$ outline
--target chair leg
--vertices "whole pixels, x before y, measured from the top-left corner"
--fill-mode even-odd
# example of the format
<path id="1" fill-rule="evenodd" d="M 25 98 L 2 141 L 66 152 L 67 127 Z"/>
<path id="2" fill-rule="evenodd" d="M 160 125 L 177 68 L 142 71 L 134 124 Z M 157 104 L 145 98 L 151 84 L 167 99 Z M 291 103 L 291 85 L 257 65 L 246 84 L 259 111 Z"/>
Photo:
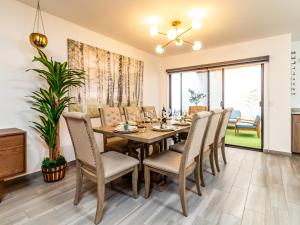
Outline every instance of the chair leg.
<path id="1" fill-rule="evenodd" d="M 218 172 L 220 172 L 219 164 L 218 157 L 218 146 L 220 145 L 216 144 L 216 146 L 215 146 L 213 151 L 214 155 L 215 164 Z"/>
<path id="2" fill-rule="evenodd" d="M 260 139 L 260 129 L 258 129 L 260 128 L 256 129 L 258 139 L 259 137 Z"/>
<path id="3" fill-rule="evenodd" d="M 197 165 L 194 171 L 195 180 L 196 184 L 197 190 L 198 195 L 200 196 L 202 195 L 201 191 L 201 187 L 200 174 L 200 163 L 198 160 Z"/>
<path id="4" fill-rule="evenodd" d="M 75 194 L 74 205 L 77 205 L 79 203 L 81 196 L 82 183 L 83 177 L 81 170 L 81 167 L 79 162 L 77 160 L 76 165 L 76 190 Z"/>
<path id="5" fill-rule="evenodd" d="M 104 200 L 105 186 L 103 182 L 103 184 L 99 184 L 98 182 L 97 187 L 97 206 L 95 219 L 94 223 L 97 224 L 99 224 L 101 222 L 103 215 L 104 204 Z"/>
<path id="6" fill-rule="evenodd" d="M 199 169 L 199 170 L 201 182 L 201 186 L 204 187 L 205 187 L 204 177 L 203 172 L 203 159 L 201 156 L 200 159 L 199 166 L 200 164 Z"/>
<path id="7" fill-rule="evenodd" d="M 222 142 L 221 149 L 223 160 L 226 165 L 227 162 L 225 152 L 225 141 L 223 138 Z"/>
<path id="8" fill-rule="evenodd" d="M 215 176 L 215 171 L 214 162 L 215 154 L 215 150 L 213 146 L 210 146 L 210 150 L 209 157 L 211 169 L 213 175 Z"/>
<path id="9" fill-rule="evenodd" d="M 185 177 L 183 175 L 179 175 L 179 192 L 181 204 L 183 212 L 184 217 L 185 216 L 188 216 L 188 211 L 186 203 L 186 186 Z"/>
<path id="10" fill-rule="evenodd" d="M 133 198 L 137 198 L 138 196 L 138 166 L 135 166 L 135 167 L 132 173 L 132 186 L 133 194 Z"/>
<path id="11" fill-rule="evenodd" d="M 150 189 L 150 171 L 148 166 L 144 166 L 144 180 L 145 184 L 144 197 L 145 198 L 147 199 L 149 197 Z"/>

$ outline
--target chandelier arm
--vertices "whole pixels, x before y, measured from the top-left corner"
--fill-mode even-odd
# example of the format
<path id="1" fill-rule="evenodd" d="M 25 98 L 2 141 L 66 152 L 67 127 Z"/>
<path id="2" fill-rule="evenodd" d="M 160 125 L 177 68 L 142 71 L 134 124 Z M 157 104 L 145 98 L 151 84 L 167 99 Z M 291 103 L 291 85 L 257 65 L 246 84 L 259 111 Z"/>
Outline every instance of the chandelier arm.
<path id="1" fill-rule="evenodd" d="M 186 43 L 190 45 L 193 45 L 193 43 L 189 41 L 182 39 L 184 43 Z"/>
<path id="2" fill-rule="evenodd" d="M 157 32 L 162 35 L 167 36 L 167 34 L 162 32 Z"/>
<path id="3" fill-rule="evenodd" d="M 162 48 L 164 48 L 171 44 L 174 40 L 170 40 L 170 41 L 163 45 L 162 44 Z"/>
<path id="4" fill-rule="evenodd" d="M 182 32 L 181 34 L 177 35 L 177 37 L 180 37 L 192 29 L 192 27 L 189 27 L 189 28 Z"/>

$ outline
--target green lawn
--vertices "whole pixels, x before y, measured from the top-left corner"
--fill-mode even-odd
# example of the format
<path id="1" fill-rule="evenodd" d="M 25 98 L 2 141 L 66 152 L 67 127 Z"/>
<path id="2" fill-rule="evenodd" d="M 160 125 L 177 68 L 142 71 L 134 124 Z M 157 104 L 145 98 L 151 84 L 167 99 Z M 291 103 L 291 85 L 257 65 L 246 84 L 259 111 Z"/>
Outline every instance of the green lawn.
<path id="1" fill-rule="evenodd" d="M 227 144 L 241 146 L 255 148 L 261 149 L 261 140 L 259 137 L 258 139 L 255 131 L 241 131 L 235 136 L 234 128 L 228 128 L 226 133 L 226 137 L 225 142 Z"/>

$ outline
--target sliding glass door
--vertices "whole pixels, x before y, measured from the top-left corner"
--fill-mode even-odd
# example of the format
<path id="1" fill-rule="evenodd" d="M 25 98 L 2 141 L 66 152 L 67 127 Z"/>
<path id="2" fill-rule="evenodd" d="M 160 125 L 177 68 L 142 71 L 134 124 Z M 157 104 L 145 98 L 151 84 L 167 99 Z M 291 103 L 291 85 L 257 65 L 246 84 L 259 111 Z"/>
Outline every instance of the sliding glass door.
<path id="1" fill-rule="evenodd" d="M 238 121 L 234 121 L 230 123 L 227 132 L 226 144 L 251 148 L 260 149 L 262 148 L 262 140 L 261 136 L 262 124 L 262 110 L 261 106 L 262 96 L 262 70 L 261 65 L 255 65 L 251 66 L 247 66 L 225 69 L 224 74 L 224 108 L 231 107 L 235 110 L 232 116 L 233 119 L 238 119 Z"/>
<path id="2" fill-rule="evenodd" d="M 263 137 L 263 110 L 262 106 L 263 98 L 263 72 L 264 64 L 257 64 L 255 65 L 243 65 L 236 67 L 232 67 L 213 69 L 208 69 L 204 71 L 193 71 L 170 74 L 170 108 L 174 111 L 182 113 L 188 112 L 188 107 L 194 105 L 207 106 L 209 110 L 219 109 L 231 107 L 234 109 L 227 131 L 226 138 L 226 145 L 237 146 L 256 149 L 263 149 Z M 200 95 L 203 97 L 197 102 L 193 101 L 192 96 Z"/>
<path id="3" fill-rule="evenodd" d="M 170 107 L 172 110 L 172 112 L 176 111 L 182 114 L 189 111 L 189 106 L 194 105 L 199 105 L 208 107 L 208 71 L 190 71 L 192 72 L 175 73 L 170 75 L 170 86 L 171 90 L 170 95 Z M 197 102 L 193 96 L 202 95 Z"/>
<path id="4" fill-rule="evenodd" d="M 210 70 L 209 73 L 209 89 L 210 87 L 209 96 L 209 109 L 211 110 L 223 108 L 223 82 L 222 69 L 218 69 L 220 70 Z"/>

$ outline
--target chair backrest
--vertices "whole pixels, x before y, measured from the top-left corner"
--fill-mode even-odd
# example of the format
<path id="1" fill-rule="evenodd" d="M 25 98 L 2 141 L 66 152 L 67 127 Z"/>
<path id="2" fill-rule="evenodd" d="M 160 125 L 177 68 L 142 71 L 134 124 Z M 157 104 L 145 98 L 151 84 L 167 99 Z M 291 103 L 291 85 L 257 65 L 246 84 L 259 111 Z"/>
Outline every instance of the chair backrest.
<path id="1" fill-rule="evenodd" d="M 135 106 L 126 106 L 128 107 L 124 107 L 125 116 L 126 120 L 136 121 L 140 121 L 142 120 L 141 115 L 141 111 L 139 107 Z"/>
<path id="2" fill-rule="evenodd" d="M 237 110 L 233 110 L 230 117 L 232 119 L 236 119 L 241 118 L 241 111 Z"/>
<path id="3" fill-rule="evenodd" d="M 91 124 L 90 118 L 86 114 L 78 112 L 67 112 L 63 114 L 64 119 L 65 118 L 70 135 L 73 145 L 75 153 L 76 160 L 78 160 L 86 165 L 98 168 L 96 173 L 100 172 L 104 174 L 102 160 L 101 161 L 100 151 L 95 139 Z"/>
<path id="4" fill-rule="evenodd" d="M 204 147 L 205 148 L 204 150 L 209 146 L 213 144 L 214 144 L 217 133 L 218 135 L 218 130 L 222 116 L 223 110 L 219 109 L 212 111 L 212 114 L 209 126 L 208 128 L 207 135 Z"/>
<path id="5" fill-rule="evenodd" d="M 209 112 L 205 111 L 206 112 L 202 112 L 194 114 L 191 127 L 184 147 L 184 151 L 183 153 L 181 165 L 180 164 L 181 169 L 185 168 L 190 165 L 199 154 L 202 149 L 204 145 L 210 118 L 212 114 L 213 113 Z"/>
<path id="6" fill-rule="evenodd" d="M 120 110 L 118 107 L 102 107 L 104 108 L 99 108 L 99 110 L 102 126 L 115 126 L 122 122 L 122 118 Z"/>
<path id="7" fill-rule="evenodd" d="M 191 115 L 192 115 L 199 112 L 206 111 L 208 110 L 208 107 L 206 106 L 189 106 L 189 109 L 188 114 Z"/>
<path id="8" fill-rule="evenodd" d="M 255 122 L 256 126 L 258 126 L 260 122 L 260 116 L 258 114 L 255 118 Z"/>
<path id="9" fill-rule="evenodd" d="M 225 137 L 228 124 L 233 108 L 226 108 L 223 113 L 222 118 L 220 122 L 218 138 L 218 143 Z"/>
<path id="10" fill-rule="evenodd" d="M 157 115 L 156 110 L 154 106 L 144 106 L 143 105 L 142 110 L 145 117 L 145 113 L 149 113 L 151 114 L 153 119 L 157 119 L 158 118 Z"/>

